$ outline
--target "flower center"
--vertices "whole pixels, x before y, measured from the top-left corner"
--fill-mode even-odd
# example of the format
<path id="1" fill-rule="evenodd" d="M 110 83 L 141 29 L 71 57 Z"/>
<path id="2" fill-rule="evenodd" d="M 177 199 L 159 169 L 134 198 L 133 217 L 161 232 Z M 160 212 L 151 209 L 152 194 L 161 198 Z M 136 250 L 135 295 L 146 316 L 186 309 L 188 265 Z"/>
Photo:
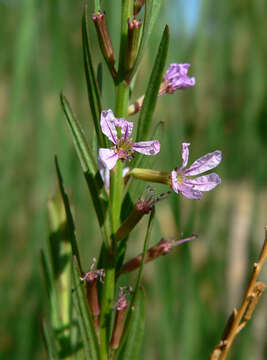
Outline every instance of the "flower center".
<path id="1" fill-rule="evenodd" d="M 185 177 L 183 173 L 184 172 L 178 171 L 177 172 L 177 180 L 178 184 L 182 184 L 184 181 Z"/>
<path id="2" fill-rule="evenodd" d="M 132 143 L 131 139 L 124 140 L 119 138 L 115 147 L 115 150 L 119 157 L 122 161 L 127 160 L 129 161 L 133 159 L 134 157 L 134 152 L 132 148 Z"/>

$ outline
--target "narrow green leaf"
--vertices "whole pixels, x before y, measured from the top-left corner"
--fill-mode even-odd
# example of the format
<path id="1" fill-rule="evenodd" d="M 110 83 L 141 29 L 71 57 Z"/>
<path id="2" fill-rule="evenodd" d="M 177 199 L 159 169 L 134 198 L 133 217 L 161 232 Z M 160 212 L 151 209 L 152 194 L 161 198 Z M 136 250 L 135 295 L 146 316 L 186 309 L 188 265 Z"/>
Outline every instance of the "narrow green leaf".
<path id="1" fill-rule="evenodd" d="M 145 5 L 145 10 L 144 21 L 142 31 L 142 35 L 135 64 L 132 71 L 131 76 L 132 78 L 135 73 L 142 58 L 145 47 L 153 29 L 156 20 L 159 13 L 160 8 L 162 4 L 162 0 L 146 0 Z"/>
<path id="2" fill-rule="evenodd" d="M 78 321 L 81 333 L 82 341 L 83 341 L 85 356 L 86 360 L 99 360 L 99 347 L 92 318 L 88 308 L 88 306 L 85 295 L 83 286 L 80 281 L 80 275 L 76 261 L 74 257 L 72 264 L 73 286 L 74 284 L 73 295 L 74 303 L 76 307 L 77 311 Z"/>
<path id="3" fill-rule="evenodd" d="M 58 359 L 57 353 L 57 349 L 55 341 L 55 335 L 52 329 L 47 325 L 45 321 L 43 321 L 42 326 L 42 333 L 46 350 L 47 351 L 48 359 L 50 360 L 54 360 Z"/>
<path id="4" fill-rule="evenodd" d="M 137 132 L 137 141 L 144 140 L 148 138 L 152 118 L 155 108 L 158 96 L 159 87 L 162 81 L 163 76 L 163 72 L 166 61 L 168 51 L 169 41 L 169 30 L 168 25 L 166 25 L 162 37 L 154 64 L 148 84 L 148 86 L 145 95 L 144 101 L 139 118 Z"/>
<path id="5" fill-rule="evenodd" d="M 94 175 L 96 174 L 97 170 L 96 162 L 95 161 L 90 150 L 84 131 L 81 126 L 81 125 L 75 117 L 71 109 L 70 105 L 63 92 L 60 94 L 60 98 L 63 109 L 64 112 L 73 136 L 74 144 L 82 166 L 84 172 L 88 171 Z"/>
<path id="6" fill-rule="evenodd" d="M 88 143 L 83 130 L 79 122 L 75 117 L 65 96 L 61 93 L 60 97 L 62 106 L 69 126 L 73 137 L 74 143 L 84 174 L 92 199 L 98 219 L 104 240 L 108 247 L 110 246 L 109 232 L 108 227 L 108 219 L 105 218 L 106 212 L 106 207 L 104 202 L 107 198 L 100 175 L 93 156 L 92 152 L 89 147 Z M 101 189 L 101 194 L 104 198 L 104 201 L 100 196 L 100 191 Z"/>
<path id="7" fill-rule="evenodd" d="M 129 320 L 129 334 L 127 338 L 126 342 L 122 350 L 120 357 L 121 360 L 127 359 L 128 360 L 135 360 L 139 359 L 141 347 L 143 341 L 145 325 L 145 315 L 144 296 L 144 292 L 142 288 L 139 288 L 137 291 L 135 304 L 132 313 L 132 315 Z"/>
<path id="8" fill-rule="evenodd" d="M 66 216 L 68 234 L 72 249 L 72 254 L 76 256 L 80 271 L 82 272 L 82 268 L 80 259 L 79 250 L 77 243 L 75 226 L 70 206 L 70 203 L 66 192 L 64 186 L 63 180 L 59 166 L 58 161 L 56 156 L 55 159 L 55 163 L 58 182 L 60 192 L 64 205 Z"/>
<path id="9" fill-rule="evenodd" d="M 45 282 L 45 286 L 46 288 L 49 301 L 50 309 L 50 317 L 52 325 L 54 329 L 58 329 L 61 328 L 62 324 L 60 317 L 60 313 L 58 303 L 58 301 L 54 284 L 52 280 L 51 271 L 50 271 L 47 258 L 43 250 L 42 249 L 40 254 L 41 258 L 41 265 L 43 272 Z"/>
<path id="10" fill-rule="evenodd" d="M 92 59 L 92 54 L 89 41 L 88 20 L 88 7 L 89 6 L 85 5 L 84 10 L 82 21 L 82 39 L 83 49 L 84 65 L 87 87 L 88 94 L 88 98 L 92 115 L 96 133 L 99 146 L 101 147 L 105 147 L 106 141 L 104 136 L 101 130 L 100 126 L 101 102 L 101 96 L 100 91 L 94 69 Z M 95 5 L 98 6 L 98 4 Z"/>

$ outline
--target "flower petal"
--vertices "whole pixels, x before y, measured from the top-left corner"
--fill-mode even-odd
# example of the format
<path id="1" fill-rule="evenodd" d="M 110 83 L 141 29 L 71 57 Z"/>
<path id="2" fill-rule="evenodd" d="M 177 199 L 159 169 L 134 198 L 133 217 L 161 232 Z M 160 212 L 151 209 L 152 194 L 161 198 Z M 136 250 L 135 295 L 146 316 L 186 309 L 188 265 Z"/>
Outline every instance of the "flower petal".
<path id="1" fill-rule="evenodd" d="M 221 180 L 219 176 L 215 173 L 211 173 L 203 176 L 198 177 L 194 179 L 186 179 L 184 182 L 184 184 L 192 186 L 192 188 L 201 191 L 209 191 L 211 190 L 221 183 Z"/>
<path id="2" fill-rule="evenodd" d="M 117 153 L 116 153 L 114 149 L 99 148 L 99 159 L 104 165 L 106 167 L 110 170 L 115 166 L 118 159 L 119 158 Z"/>
<path id="3" fill-rule="evenodd" d="M 106 189 L 109 189 L 110 185 L 110 170 L 105 166 L 99 156 L 98 161 L 98 167 L 100 174 L 101 177 Z"/>
<path id="4" fill-rule="evenodd" d="M 180 193 L 190 199 L 199 199 L 203 196 L 202 195 L 201 191 L 194 189 L 194 186 L 190 185 L 186 185 L 185 182 L 181 183 L 179 183 L 177 179 L 178 177 L 178 171 L 179 170 L 175 169 L 171 172 L 170 179 L 171 183 L 171 187 L 176 193 Z"/>
<path id="5" fill-rule="evenodd" d="M 124 118 L 116 119 L 115 117 L 115 126 L 121 128 L 121 136 L 124 141 L 126 141 L 130 136 L 132 132 L 133 126 L 133 122 L 129 122 L 123 119 Z"/>
<path id="6" fill-rule="evenodd" d="M 171 187 L 177 194 L 179 191 L 179 186 L 177 178 L 177 170 L 172 170 L 174 171 L 171 171 L 170 179 L 171 183 Z"/>
<path id="7" fill-rule="evenodd" d="M 183 89 L 195 85 L 195 78 L 193 77 L 191 78 L 187 76 L 188 69 L 190 65 L 191 64 L 184 64 L 172 63 L 167 70 L 165 75 L 164 78 L 165 80 L 168 84 L 167 93 L 172 93 L 176 91 L 174 90 Z"/>
<path id="8" fill-rule="evenodd" d="M 112 110 L 105 110 L 101 112 L 101 116 L 100 123 L 102 131 L 108 138 L 111 141 L 115 144 L 117 143 L 117 129 L 116 131 L 115 123 L 117 119 L 115 118 L 113 113 Z"/>
<path id="9" fill-rule="evenodd" d="M 145 155 L 156 155 L 160 150 L 160 142 L 156 140 L 152 141 L 147 141 L 134 143 L 132 146 L 132 149 L 136 151 Z"/>
<path id="10" fill-rule="evenodd" d="M 222 159 L 222 155 L 221 151 L 217 150 L 215 151 L 207 154 L 195 161 L 188 169 L 183 172 L 187 176 L 191 176 L 200 174 L 214 168 L 219 165 Z"/>
<path id="11" fill-rule="evenodd" d="M 202 196 L 202 192 L 193 188 L 193 186 L 186 186 L 183 182 L 183 184 L 179 186 L 179 191 L 186 197 L 190 199 L 200 199 Z"/>
<path id="12" fill-rule="evenodd" d="M 190 145 L 190 143 L 184 143 L 186 142 L 182 143 L 182 153 L 183 163 L 181 167 L 182 169 L 186 167 L 188 162 L 189 153 L 189 149 L 188 149 Z"/>

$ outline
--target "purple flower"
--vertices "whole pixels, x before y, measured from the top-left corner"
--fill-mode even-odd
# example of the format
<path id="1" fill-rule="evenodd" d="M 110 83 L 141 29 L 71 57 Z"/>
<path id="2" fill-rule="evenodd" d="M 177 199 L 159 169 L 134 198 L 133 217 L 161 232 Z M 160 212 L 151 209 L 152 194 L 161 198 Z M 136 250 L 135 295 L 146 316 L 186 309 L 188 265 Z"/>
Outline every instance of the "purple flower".
<path id="1" fill-rule="evenodd" d="M 133 159 L 134 155 L 134 151 L 141 153 L 145 155 L 156 155 L 160 150 L 160 145 L 159 141 L 149 141 L 139 142 L 133 143 L 130 137 L 132 132 L 133 126 L 133 122 L 128 122 L 122 118 L 118 119 L 114 117 L 112 110 L 108 110 L 102 111 L 100 123 L 102 131 L 114 145 L 111 149 L 101 148 L 99 150 L 99 158 L 102 163 L 110 170 L 115 166 L 117 161 L 120 159 L 123 161 Z M 120 130 L 119 135 L 117 132 L 117 128 L 121 129 Z"/>
<path id="2" fill-rule="evenodd" d="M 160 90 L 159 95 L 159 96 L 163 95 L 167 93 L 173 93 L 177 90 L 180 89 L 184 89 L 195 85 L 195 78 L 193 77 L 191 78 L 187 76 L 188 69 L 190 65 L 191 64 L 184 64 L 172 63 L 167 70 L 164 77 L 164 81 Z"/>
<path id="3" fill-rule="evenodd" d="M 217 150 L 211 153 L 205 155 L 194 162 L 189 168 L 185 170 L 186 165 L 187 166 L 189 154 L 189 149 L 190 143 L 182 143 L 182 153 L 183 163 L 181 167 L 177 168 L 172 171 L 170 176 L 171 186 L 173 190 L 177 193 L 181 193 L 188 198 L 193 199 L 200 199 L 202 195 L 202 191 L 209 191 L 216 187 L 221 181 L 220 177 L 215 173 L 205 175 L 194 178 L 192 176 L 200 174 L 214 168 L 220 164 L 222 157 L 221 151 Z"/>

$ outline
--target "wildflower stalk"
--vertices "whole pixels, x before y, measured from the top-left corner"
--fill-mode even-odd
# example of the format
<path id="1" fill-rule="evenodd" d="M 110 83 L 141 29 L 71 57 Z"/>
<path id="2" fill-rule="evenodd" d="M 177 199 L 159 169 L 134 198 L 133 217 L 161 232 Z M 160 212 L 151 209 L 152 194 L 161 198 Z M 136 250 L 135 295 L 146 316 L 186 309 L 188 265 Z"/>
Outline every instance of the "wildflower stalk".
<path id="1" fill-rule="evenodd" d="M 209 360 L 222 360 L 226 359 L 227 355 L 236 336 L 244 327 L 251 316 L 255 308 L 259 298 L 264 290 L 266 286 L 264 283 L 257 281 L 259 275 L 262 269 L 264 263 L 267 258 L 267 226 L 265 226 L 265 235 L 264 244 L 259 257 L 258 261 L 253 264 L 253 271 L 245 294 L 243 300 L 239 309 L 234 308 L 233 312 L 229 318 L 221 340 L 212 353 Z"/>
<path id="2" fill-rule="evenodd" d="M 108 342 L 109 324 L 114 300 L 115 280 L 115 244 L 113 243 L 111 248 L 105 250 L 105 264 L 106 276 L 102 296 L 100 322 L 100 360 L 108 360 Z M 115 115 L 118 117 L 126 117 L 128 112 L 129 94 L 129 88 L 124 79 L 124 61 L 128 28 L 128 18 L 131 17 L 133 9 L 133 0 L 122 0 L 121 25 L 121 34 L 120 49 L 118 75 L 115 83 L 116 91 L 116 98 Z M 120 215 L 122 202 L 123 192 L 122 163 L 118 161 L 115 167 L 111 173 L 110 182 L 110 209 L 112 216 L 112 232 L 115 233 L 119 227 L 120 223 Z"/>

